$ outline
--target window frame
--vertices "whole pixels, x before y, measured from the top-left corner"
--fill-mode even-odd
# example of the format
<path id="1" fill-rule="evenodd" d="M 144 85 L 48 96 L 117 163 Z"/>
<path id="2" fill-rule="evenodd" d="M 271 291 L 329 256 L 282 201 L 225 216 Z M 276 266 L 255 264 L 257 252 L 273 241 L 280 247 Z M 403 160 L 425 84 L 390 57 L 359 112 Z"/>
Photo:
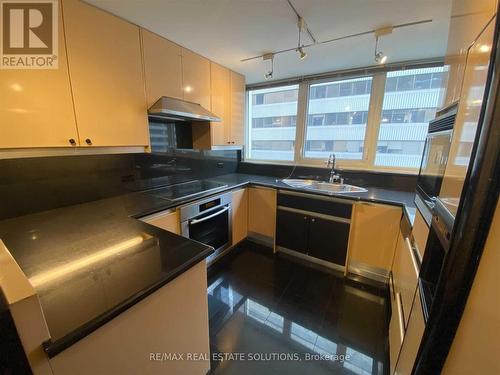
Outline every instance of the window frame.
<path id="1" fill-rule="evenodd" d="M 363 74 L 342 75 L 326 78 L 304 80 L 298 83 L 298 91 L 294 155 L 294 160 L 250 159 L 251 121 L 252 92 L 261 88 L 251 88 L 246 91 L 247 112 L 245 124 L 245 134 L 244 161 L 249 163 L 264 164 L 294 165 L 326 168 L 326 160 L 317 158 L 305 157 L 305 152 L 309 98 L 311 85 L 322 83 L 341 81 L 365 77 L 372 77 L 365 136 L 363 144 L 363 156 L 360 160 L 342 159 L 337 159 L 337 168 L 349 170 L 361 170 L 387 172 L 418 175 L 419 168 L 413 168 L 382 166 L 375 165 L 375 159 L 382 116 L 382 112 L 387 76 L 387 71 L 377 71 Z M 295 85 L 289 82 L 274 86 L 286 88 Z M 325 115 L 324 122 L 328 121 Z M 432 75 L 431 77 L 431 89 L 432 87 Z"/>

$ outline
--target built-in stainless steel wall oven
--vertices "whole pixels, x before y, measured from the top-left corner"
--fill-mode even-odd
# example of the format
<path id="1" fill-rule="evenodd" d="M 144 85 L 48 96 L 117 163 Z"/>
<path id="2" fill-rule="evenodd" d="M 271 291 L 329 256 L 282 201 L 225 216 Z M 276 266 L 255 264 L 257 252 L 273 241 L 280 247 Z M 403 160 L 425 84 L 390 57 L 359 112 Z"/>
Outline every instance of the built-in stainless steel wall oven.
<path id="1" fill-rule="evenodd" d="M 211 264 L 219 255 L 232 245 L 232 230 L 231 213 L 232 195 L 230 192 L 203 199 L 187 205 L 180 207 L 181 235 L 186 237 L 205 244 L 211 246 L 215 249 L 215 253 L 207 258 L 207 264 Z"/>
<path id="2" fill-rule="evenodd" d="M 440 111 L 437 117 L 429 123 L 429 129 L 424 148 L 422 160 L 416 187 L 417 193 L 415 200 L 416 205 L 429 226 L 431 224 L 432 216 L 432 210 L 435 204 L 435 201 L 440 191 L 450 150 L 453 128 L 455 121 L 458 106 L 454 104 Z"/>

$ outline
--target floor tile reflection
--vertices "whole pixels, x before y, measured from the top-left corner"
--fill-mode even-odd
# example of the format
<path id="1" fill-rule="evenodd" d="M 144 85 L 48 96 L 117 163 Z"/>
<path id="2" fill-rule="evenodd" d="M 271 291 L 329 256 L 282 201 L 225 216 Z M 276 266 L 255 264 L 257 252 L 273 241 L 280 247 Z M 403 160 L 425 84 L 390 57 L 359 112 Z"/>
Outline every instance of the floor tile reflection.
<path id="1" fill-rule="evenodd" d="M 340 276 L 278 254 L 274 256 L 267 250 L 246 242 L 211 273 L 208 290 L 210 329 L 210 342 L 212 354 L 212 369 L 215 374 L 304 374 L 387 374 L 387 308 L 383 292 L 372 293 Z M 232 352 L 241 357 L 230 356 Z"/>

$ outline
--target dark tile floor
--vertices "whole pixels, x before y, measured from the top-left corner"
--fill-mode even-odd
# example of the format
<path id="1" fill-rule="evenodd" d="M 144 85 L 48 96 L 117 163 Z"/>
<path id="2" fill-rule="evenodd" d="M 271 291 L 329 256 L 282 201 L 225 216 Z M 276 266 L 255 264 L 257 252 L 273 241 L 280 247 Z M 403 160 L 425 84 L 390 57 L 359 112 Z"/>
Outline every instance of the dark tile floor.
<path id="1" fill-rule="evenodd" d="M 282 254 L 272 255 L 271 250 L 246 242 L 213 267 L 209 273 L 208 295 L 209 299 L 210 339 L 212 355 L 212 372 L 217 374 L 388 374 L 388 349 L 387 329 L 388 313 L 385 288 L 361 284 L 345 278 L 341 275 Z"/>

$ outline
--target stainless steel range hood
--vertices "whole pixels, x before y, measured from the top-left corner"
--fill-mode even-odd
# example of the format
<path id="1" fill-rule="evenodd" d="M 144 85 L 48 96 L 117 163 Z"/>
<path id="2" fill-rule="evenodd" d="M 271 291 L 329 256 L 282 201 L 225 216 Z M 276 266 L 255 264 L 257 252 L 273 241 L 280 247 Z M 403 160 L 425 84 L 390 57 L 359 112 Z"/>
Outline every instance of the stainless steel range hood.
<path id="1" fill-rule="evenodd" d="M 182 121 L 196 121 L 215 122 L 219 122 L 222 120 L 211 112 L 204 108 L 199 104 L 186 101 L 170 97 L 162 96 L 148 111 L 148 115 L 150 118 L 163 119 Z"/>

